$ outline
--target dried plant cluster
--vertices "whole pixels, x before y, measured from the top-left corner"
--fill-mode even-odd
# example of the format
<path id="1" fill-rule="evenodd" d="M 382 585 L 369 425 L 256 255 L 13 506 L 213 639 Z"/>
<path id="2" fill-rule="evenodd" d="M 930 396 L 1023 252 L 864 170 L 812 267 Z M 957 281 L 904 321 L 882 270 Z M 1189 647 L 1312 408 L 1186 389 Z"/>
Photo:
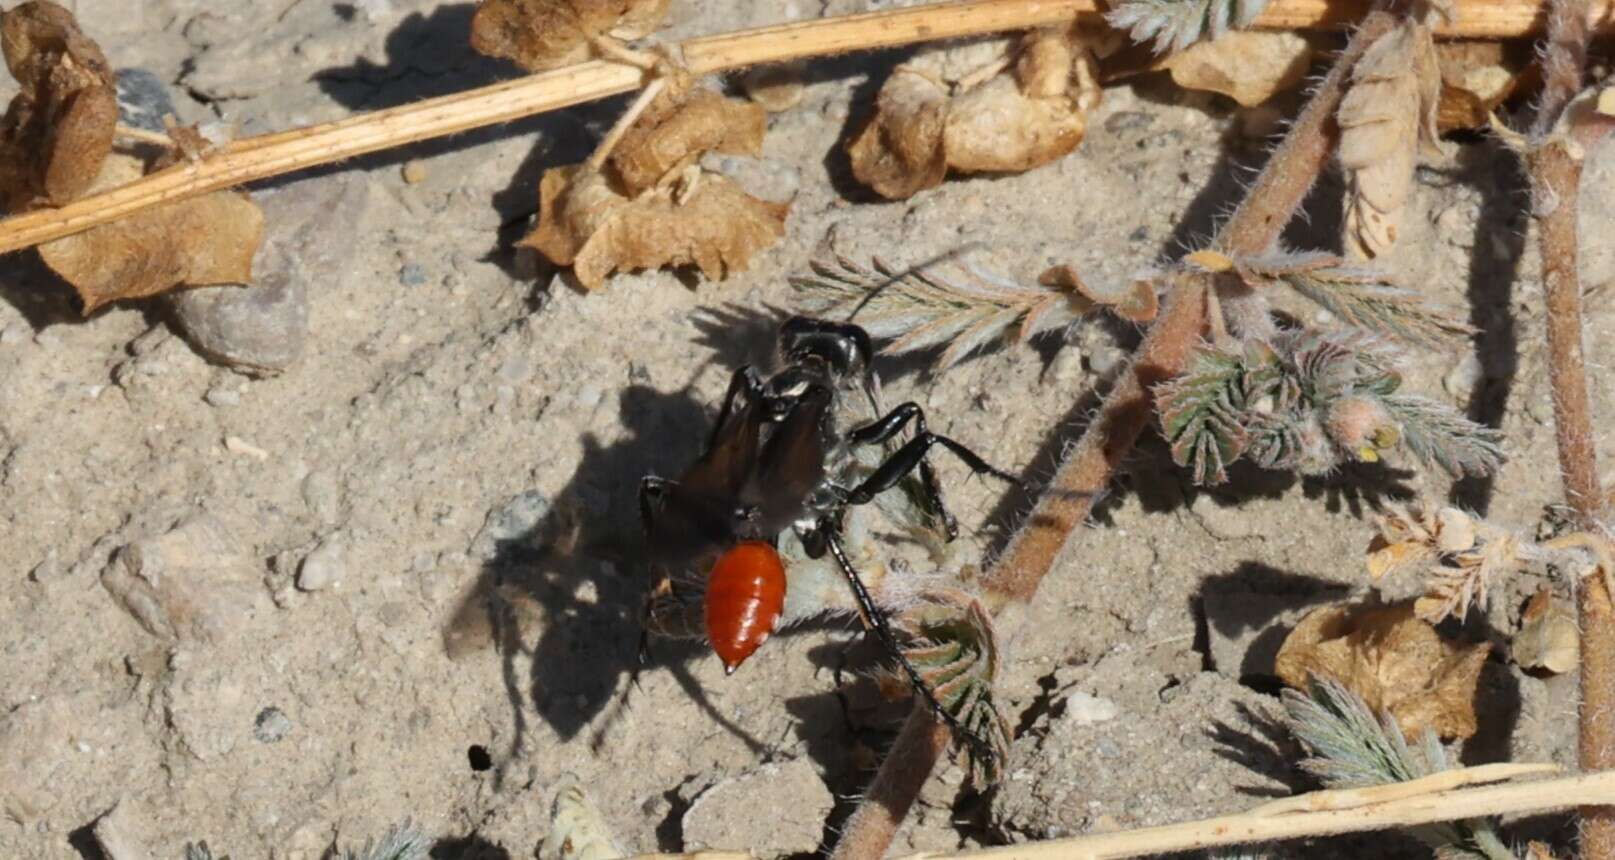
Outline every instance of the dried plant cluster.
<path id="1" fill-rule="evenodd" d="M 886 198 L 902 199 L 941 183 L 950 170 L 958 173 L 1021 172 L 1055 160 L 1073 151 L 1083 138 L 1087 113 L 1099 104 L 1094 38 L 1073 27 L 1033 31 L 1018 39 L 1001 39 L 927 50 L 897 67 L 881 88 L 873 115 L 847 146 L 855 177 Z"/>
<path id="2" fill-rule="evenodd" d="M 528 71 L 539 72 L 598 58 L 610 51 L 607 41 L 630 41 L 648 36 L 662 24 L 671 0 L 482 0 L 472 20 L 471 44 L 480 53 L 513 61 Z"/>
<path id="3" fill-rule="evenodd" d="M 176 144 L 156 156 L 113 149 L 117 112 L 114 77 L 100 48 L 81 32 L 71 13 L 49 0 L 32 0 L 0 14 L 0 28 L 8 69 L 23 87 L 10 105 L 0 133 L 0 205 L 9 213 L 64 202 L 119 185 L 167 167 L 182 156 L 181 140 L 194 149 L 201 137 L 192 129 L 176 130 Z M 246 195 L 228 190 L 150 208 L 123 220 L 43 244 L 38 250 L 47 265 L 77 289 L 86 315 L 109 302 L 158 294 L 181 286 L 250 283 L 253 257 L 265 233 L 262 214 Z"/>
<path id="4" fill-rule="evenodd" d="M 789 203 L 758 200 L 728 177 L 703 168 L 697 161 L 708 152 L 759 155 L 767 123 L 763 107 L 695 86 L 686 79 L 669 85 L 650 105 L 603 162 L 547 169 L 541 181 L 539 224 L 523 242 L 557 265 L 571 265 L 579 282 L 589 289 L 600 287 L 613 271 L 692 265 L 713 281 L 746 267 L 754 254 L 782 237 Z"/>

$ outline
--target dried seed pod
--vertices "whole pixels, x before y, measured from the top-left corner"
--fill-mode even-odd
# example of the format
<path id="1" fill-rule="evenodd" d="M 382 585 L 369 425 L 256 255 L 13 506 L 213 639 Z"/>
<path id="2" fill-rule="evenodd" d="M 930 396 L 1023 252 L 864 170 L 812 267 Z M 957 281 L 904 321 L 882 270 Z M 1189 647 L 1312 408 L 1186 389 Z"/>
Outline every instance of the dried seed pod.
<path id="1" fill-rule="evenodd" d="M 1369 608 L 1340 605 L 1320 607 L 1302 619 L 1281 647 L 1275 661 L 1277 675 L 1290 687 L 1305 690 L 1314 678 L 1331 678 L 1355 692 L 1375 711 L 1389 711 L 1406 736 L 1417 738 L 1428 728 L 1445 738 L 1469 738 L 1477 729 L 1474 699 L 1479 677 L 1490 650 L 1489 643 L 1464 646 L 1443 641 L 1430 624 L 1417 617 L 1410 603 L 1390 607 Z"/>
<path id="2" fill-rule="evenodd" d="M 1352 84 L 1342 100 L 1336 115 L 1341 128 L 1340 157 L 1349 179 L 1345 225 L 1347 249 L 1360 258 L 1378 257 L 1394 246 L 1401 217 L 1410 195 L 1419 143 L 1437 144 L 1435 127 L 1441 80 L 1430 29 L 1407 20 L 1372 43 L 1352 70 Z"/>
<path id="3" fill-rule="evenodd" d="M 1162 60 L 1159 67 L 1169 70 L 1175 84 L 1190 89 L 1212 91 L 1231 97 L 1243 106 L 1250 107 L 1263 103 L 1276 94 L 1296 86 L 1306 76 L 1313 54 L 1311 44 L 1297 33 L 1283 32 L 1229 31 L 1210 41 L 1195 44 Z"/>
<path id="4" fill-rule="evenodd" d="M 101 49 L 80 31 L 73 14 L 50 0 L 31 0 L 0 14 L 0 40 L 10 72 L 21 86 L 0 123 L 0 206 L 14 212 L 36 203 L 60 205 L 78 197 L 95 181 L 111 148 L 117 119 L 115 78 Z"/>
<path id="5" fill-rule="evenodd" d="M 655 30 L 665 17 L 670 0 L 482 0 L 472 20 L 471 44 L 479 53 L 511 60 L 529 71 L 543 71 L 596 58 L 596 41 L 605 38 L 628 40 L 642 38 Z"/>
<path id="6" fill-rule="evenodd" d="M 1520 628 L 1514 638 L 1511 648 L 1513 659 L 1522 668 L 1560 674 L 1572 671 L 1579 665 L 1579 630 L 1574 610 L 1567 602 L 1556 598 L 1549 588 L 1543 587 L 1529 599 L 1523 611 Z"/>
<path id="7" fill-rule="evenodd" d="M 696 161 L 702 154 L 712 151 L 736 154 L 755 155 L 760 153 L 766 128 L 766 113 L 761 106 L 738 99 L 728 98 L 710 90 L 696 89 L 684 95 L 675 94 L 657 101 L 623 136 L 609 159 L 627 194 L 633 195 L 652 187 Z"/>
<path id="8" fill-rule="evenodd" d="M 1076 148 L 1085 133 L 1087 112 L 1098 104 L 1099 92 L 1094 56 L 1076 30 L 1047 29 L 1025 34 L 1007 54 L 1009 42 L 977 43 L 926 54 L 899 67 L 882 87 L 873 117 L 848 146 L 855 176 L 885 197 L 898 200 L 940 183 L 949 169 L 965 172 L 1019 172 L 1056 160 Z"/>

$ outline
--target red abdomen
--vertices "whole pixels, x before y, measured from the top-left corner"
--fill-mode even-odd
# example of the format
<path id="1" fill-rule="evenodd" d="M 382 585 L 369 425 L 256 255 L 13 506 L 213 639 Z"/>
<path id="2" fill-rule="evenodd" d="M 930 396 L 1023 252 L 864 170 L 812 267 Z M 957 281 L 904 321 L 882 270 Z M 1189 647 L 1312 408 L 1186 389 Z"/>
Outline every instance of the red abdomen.
<path id="1" fill-rule="evenodd" d="M 746 541 L 738 544 L 723 554 L 715 564 L 708 578 L 705 599 L 705 619 L 708 638 L 729 674 L 762 645 L 774 628 L 783 610 L 786 584 L 783 562 L 771 544 L 757 541 Z"/>

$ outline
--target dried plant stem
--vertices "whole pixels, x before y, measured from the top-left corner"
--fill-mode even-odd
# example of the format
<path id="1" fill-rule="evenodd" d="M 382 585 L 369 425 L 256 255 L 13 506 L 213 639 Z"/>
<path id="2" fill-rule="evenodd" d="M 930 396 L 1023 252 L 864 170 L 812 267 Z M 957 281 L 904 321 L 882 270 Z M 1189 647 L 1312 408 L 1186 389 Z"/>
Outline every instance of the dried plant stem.
<path id="1" fill-rule="evenodd" d="M 1265 816 L 1305 811 L 1336 810 L 1356 808 L 1372 804 L 1389 802 L 1467 786 L 1495 783 L 1527 776 L 1537 776 L 1562 771 L 1558 765 L 1549 763 L 1496 763 L 1441 771 L 1416 779 L 1361 788 L 1332 789 L 1312 792 L 1271 802 L 1249 810 L 1246 814 Z"/>
<path id="2" fill-rule="evenodd" d="M 1176 853 L 1207 848 L 1406 827 L 1494 815 L 1543 812 L 1582 804 L 1615 802 L 1615 770 L 1540 781 L 1471 787 L 1502 778 L 1554 770 L 1553 764 L 1516 765 L 1488 766 L 1450 771 L 1413 782 L 1345 792 L 1354 795 L 1384 792 L 1378 800 L 1341 807 L 1328 798 L 1343 792 L 1325 790 L 1288 799 L 1296 809 L 1268 812 L 1270 805 L 1227 816 L 1135 830 L 957 852 L 923 852 L 906 856 L 900 860 L 1100 860 Z M 688 855 L 642 855 L 629 860 L 735 860 L 746 855 L 729 852 L 699 852 Z M 1424 789 L 1415 793 L 1403 790 L 1416 784 Z"/>
<path id="3" fill-rule="evenodd" d="M 1554 408 L 1556 440 L 1565 495 L 1581 530 L 1600 532 L 1606 499 L 1599 480 L 1586 370 L 1579 271 L 1578 220 L 1579 189 L 1586 150 L 1609 133 L 1609 119 L 1596 116 L 1566 130 L 1562 115 L 1583 84 L 1590 33 L 1587 23 L 1588 0 L 1552 0 L 1542 58 L 1544 87 L 1526 158 L 1532 182 L 1532 209 L 1538 218 L 1551 390 Z M 1603 578 L 1593 577 L 1584 581 L 1578 593 L 1581 667 L 1578 752 L 1581 768 L 1592 769 L 1615 767 L 1615 604 Z M 1581 856 L 1587 860 L 1615 860 L 1615 806 L 1584 806 L 1579 810 Z"/>
<path id="4" fill-rule="evenodd" d="M 1615 770 L 1549 780 L 1442 791 L 1350 808 L 1285 813 L 1276 815 L 1245 813 L 1198 821 L 1115 833 L 950 853 L 920 853 L 903 860 L 1098 860 L 1182 852 L 1213 847 L 1256 843 L 1322 835 L 1379 830 L 1494 815 L 1538 812 L 1590 803 L 1607 803 L 1615 799 Z"/>
<path id="5" fill-rule="evenodd" d="M 666 78 L 658 77 L 647 85 L 618 119 L 587 160 L 588 167 L 597 170 L 603 165 L 622 138 L 666 86 Z"/>
<path id="6" fill-rule="evenodd" d="M 1149 388 L 1179 373 L 1206 326 L 1208 275 L 1181 275 L 1126 372 L 1122 373 L 1106 396 L 1101 411 L 1066 458 L 1033 510 L 984 579 L 987 602 L 999 616 L 998 627 L 1004 636 L 1013 636 L 1018 607 L 1029 601 L 1058 560 L 1153 414 Z M 1341 57 L 1261 173 L 1244 202 L 1222 228 L 1213 246 L 1244 254 L 1260 253 L 1275 242 L 1325 165 L 1338 134 L 1333 118 L 1351 67 L 1369 44 L 1395 25 L 1390 13 L 1375 11 L 1366 18 Z M 909 717 L 899 741 L 888 754 L 866 798 L 845 829 L 832 860 L 876 860 L 883 855 L 901 820 L 949 740 L 940 731 L 921 732 L 915 724 L 930 721 L 921 704 Z"/>
<path id="7" fill-rule="evenodd" d="M 562 69 L 323 124 L 244 139 L 196 163 L 185 163 L 55 209 L 39 210 L 0 221 L 0 254 L 70 235 L 159 204 L 425 140 L 507 122 L 636 89 L 649 81 L 645 70 L 632 63 L 591 61 Z M 966 0 L 764 27 L 689 40 L 680 46 L 688 70 L 698 75 L 803 58 L 1050 25 L 1100 13 L 1098 0 Z M 1536 30 L 1543 0 L 1464 0 L 1455 22 L 1440 31 L 1443 35 L 1478 38 L 1518 37 Z M 1281 29 L 1342 26 L 1360 18 L 1369 4 L 1363 0 L 1272 0 L 1256 26 Z M 1598 0 L 1588 12 L 1588 20 L 1607 30 L 1614 0 Z"/>

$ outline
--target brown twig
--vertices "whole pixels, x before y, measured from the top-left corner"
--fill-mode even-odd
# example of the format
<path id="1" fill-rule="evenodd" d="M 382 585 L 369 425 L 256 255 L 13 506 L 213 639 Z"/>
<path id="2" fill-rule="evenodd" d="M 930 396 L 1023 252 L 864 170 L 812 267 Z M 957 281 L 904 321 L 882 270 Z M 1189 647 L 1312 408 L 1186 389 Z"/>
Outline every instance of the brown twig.
<path id="1" fill-rule="evenodd" d="M 1153 414 L 1149 389 L 1179 372 L 1205 329 L 1207 275 L 1182 274 L 1129 366 L 1107 394 L 1097 418 L 1072 449 L 1029 516 L 984 579 L 987 600 L 999 616 L 998 627 L 1005 636 L 1012 636 L 1017 615 L 1061 556 Z M 1333 118 L 1351 68 L 1369 44 L 1392 28 L 1396 18 L 1380 10 L 1367 16 L 1341 57 L 1264 168 L 1245 200 L 1220 230 L 1213 247 L 1240 254 L 1258 254 L 1274 243 L 1322 170 L 1339 134 Z M 883 855 L 907 810 L 949 741 L 945 733 L 917 728 L 932 723 L 922 704 L 917 705 L 832 856 L 832 860 L 876 860 Z"/>
<path id="2" fill-rule="evenodd" d="M 58 208 L 40 210 L 0 220 L 0 254 L 70 235 L 156 205 L 425 140 L 507 122 L 636 89 L 648 82 L 642 62 L 595 61 L 333 122 L 240 140 L 198 162 L 181 164 Z M 764 27 L 688 40 L 680 46 L 688 69 L 697 75 L 818 56 L 1052 25 L 1100 13 L 1100 0 L 965 0 Z M 1542 0 L 1462 0 L 1456 20 L 1437 29 L 1443 36 L 1508 39 L 1538 30 Z M 1356 22 L 1368 8 L 1367 0 L 1272 0 L 1255 25 L 1273 29 L 1332 28 Z M 1595 0 L 1586 20 L 1607 31 L 1615 0 Z"/>
<path id="3" fill-rule="evenodd" d="M 1526 161 L 1532 184 L 1532 210 L 1538 221 L 1545 304 L 1550 386 L 1554 408 L 1556 440 L 1565 496 L 1580 529 L 1599 532 L 1606 509 L 1605 496 L 1599 480 L 1585 365 L 1579 270 L 1578 219 L 1579 188 L 1585 151 L 1609 133 L 1610 118 L 1594 115 L 1579 119 L 1565 116 L 1583 86 L 1590 32 L 1587 23 L 1587 0 L 1553 0 L 1542 56 L 1543 92 L 1527 144 Z M 1615 604 L 1603 578 L 1589 577 L 1578 591 L 1581 666 L 1578 750 L 1581 767 L 1589 769 L 1615 767 Z M 1580 847 L 1585 860 L 1615 860 L 1615 806 L 1580 808 Z"/>

